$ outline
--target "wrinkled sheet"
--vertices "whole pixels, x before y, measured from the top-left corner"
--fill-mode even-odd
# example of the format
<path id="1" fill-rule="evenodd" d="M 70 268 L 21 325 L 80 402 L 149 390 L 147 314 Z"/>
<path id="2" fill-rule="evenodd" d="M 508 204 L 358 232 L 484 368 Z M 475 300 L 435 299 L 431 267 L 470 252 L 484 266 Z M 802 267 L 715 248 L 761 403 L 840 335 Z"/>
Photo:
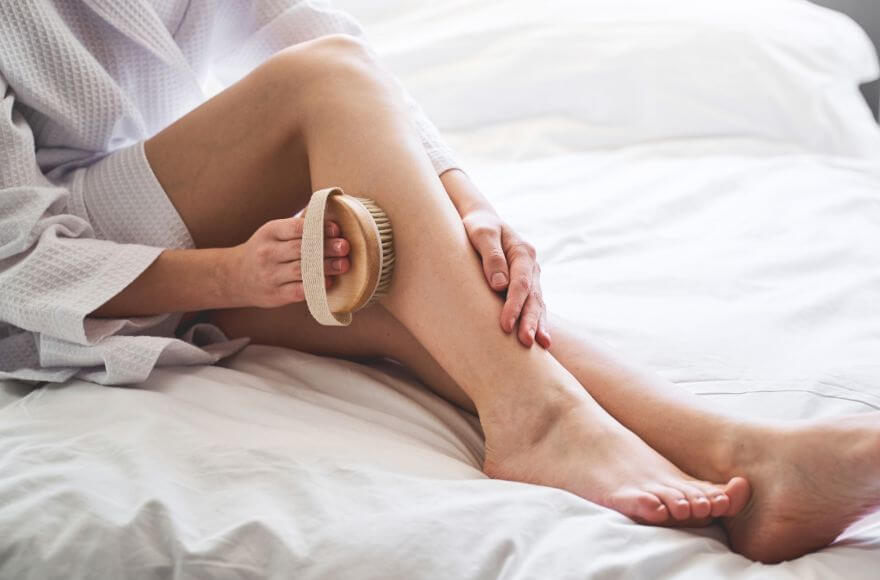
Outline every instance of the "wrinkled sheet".
<path id="1" fill-rule="evenodd" d="M 0 419 L 0 578 L 402 578 L 766 577 L 766 569 L 728 551 L 719 529 L 672 530 L 644 527 L 562 491 L 485 479 L 480 473 L 481 439 L 475 422 L 426 391 L 394 367 L 374 368 L 263 346 L 251 346 L 228 366 L 161 369 L 139 388 L 108 388 L 80 381 L 33 390 L 6 386 Z M 532 163 L 480 168 L 478 179 L 499 197 L 501 211 L 539 245 L 548 300 L 555 311 L 676 382 L 732 411 L 782 420 L 880 410 L 880 198 L 880 176 L 871 168 L 819 159 L 696 154 L 681 143 L 662 152 L 656 148 L 554 158 Z M 834 547 L 772 569 L 779 578 L 875 578 L 880 548 L 880 518 L 864 520 Z"/>
<path id="2" fill-rule="evenodd" d="M 21 580 L 53 578 L 298 578 L 756 578 L 876 578 L 880 557 L 880 515 L 860 521 L 831 548 L 770 568 L 730 553 L 720 529 L 674 530 L 642 526 L 560 490 L 486 479 L 479 470 L 483 444 L 476 421 L 434 396 L 394 365 L 366 366 L 269 347 L 251 346 L 223 367 L 161 368 L 138 388 L 108 388 L 81 381 L 33 389 L 7 382 L 0 389 L 0 578 Z M 546 297 L 551 310 L 685 388 L 733 412 L 780 421 L 878 411 L 880 402 L 880 167 L 870 158 L 821 153 L 796 144 L 742 136 L 659 139 L 612 148 L 574 147 L 553 128 L 569 129 L 565 120 L 539 118 L 514 128 L 521 147 L 511 152 L 510 139 L 496 139 L 505 124 L 450 132 L 470 172 L 505 217 L 539 248 Z M 378 37 L 379 52 L 392 50 Z"/>

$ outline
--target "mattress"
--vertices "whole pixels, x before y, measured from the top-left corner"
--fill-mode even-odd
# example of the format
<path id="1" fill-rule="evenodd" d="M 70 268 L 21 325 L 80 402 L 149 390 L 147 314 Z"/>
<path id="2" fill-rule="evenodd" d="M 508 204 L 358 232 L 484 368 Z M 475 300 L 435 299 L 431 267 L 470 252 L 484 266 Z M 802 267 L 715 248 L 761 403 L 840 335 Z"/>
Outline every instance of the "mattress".
<path id="1" fill-rule="evenodd" d="M 596 78 L 607 74 L 583 56 L 611 48 L 580 34 L 601 13 L 615 26 L 647 26 L 663 19 L 635 10 L 649 5 L 637 2 L 583 2 L 606 11 L 576 12 L 574 2 L 548 2 L 548 15 L 534 14 L 533 2 L 491 0 L 468 7 L 467 3 L 381 1 L 340 3 L 362 17 L 379 53 L 437 120 L 459 152 L 465 168 L 501 214 L 538 248 L 547 305 L 559 319 L 590 331 L 622 353 L 730 412 L 778 421 L 880 411 L 880 132 L 859 98 L 855 78 L 876 74 L 876 59 L 852 23 L 802 2 L 761 0 L 769 12 L 809 35 L 812 25 L 839 39 L 825 47 L 810 47 L 811 59 L 773 43 L 754 51 L 753 65 L 772 70 L 773 61 L 802 74 L 805 62 L 813 63 L 809 77 L 784 84 L 802 102 L 798 82 L 820 84 L 811 100 L 783 114 L 809 113 L 805 128 L 779 117 L 784 112 L 740 109 L 733 120 L 717 85 L 669 86 L 661 75 L 649 82 L 657 101 L 687 101 L 684 107 L 706 106 L 678 123 L 647 116 L 629 125 L 618 120 L 613 105 L 639 95 L 610 93 L 605 104 Z M 856 523 L 830 548 L 772 567 L 754 563 L 730 551 L 720 528 L 666 529 L 641 525 L 561 490 L 488 479 L 479 471 L 484 450 L 478 421 L 433 395 L 396 364 L 364 365 L 255 344 L 222 366 L 157 369 L 145 383 L 131 388 L 102 387 L 81 380 L 38 388 L 0 382 L 0 578 L 876 578 L 880 566 L 880 513 Z M 695 2 L 669 2 L 665 17 L 677 30 L 718 26 L 715 12 L 693 13 Z M 508 92 L 511 69 L 549 96 L 539 103 Z M 729 14 L 720 19 L 737 42 L 758 42 L 773 24 L 730 32 L 738 21 Z M 839 77 L 817 73 L 836 58 L 859 61 Z M 545 71 L 548 36 L 567 49 L 555 56 L 553 75 Z M 784 97 L 756 81 L 757 105 Z M 650 50 L 669 37 L 653 29 Z M 744 1 L 737 8 L 748 23 L 748 9 L 759 4 Z M 629 14 L 612 14 L 611 7 L 631 4 Z M 615 38 L 612 48 L 623 62 L 626 53 Z M 558 16 L 568 14 L 570 37 Z M 565 100 L 555 92 L 564 79 Z M 661 117 L 682 115 L 665 107 Z M 679 6 L 687 18 L 669 16 Z"/>

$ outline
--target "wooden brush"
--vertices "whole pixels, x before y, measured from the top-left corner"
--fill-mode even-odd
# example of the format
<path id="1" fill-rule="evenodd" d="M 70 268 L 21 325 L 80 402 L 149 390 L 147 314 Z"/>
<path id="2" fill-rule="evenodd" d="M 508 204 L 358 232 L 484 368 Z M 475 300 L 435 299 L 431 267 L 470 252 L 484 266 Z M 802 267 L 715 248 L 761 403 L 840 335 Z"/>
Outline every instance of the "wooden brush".
<path id="1" fill-rule="evenodd" d="M 344 326 L 350 324 L 354 312 L 371 304 L 383 296 L 390 286 L 394 263 L 393 235 L 390 222 L 386 214 L 373 200 L 346 195 L 341 188 L 328 188 L 314 193 L 306 210 L 302 243 L 302 275 L 307 305 L 314 319 L 324 326 Z M 350 244 L 350 268 L 348 272 L 334 277 L 333 287 L 327 289 L 324 282 L 324 220 L 332 220 L 340 226 L 341 234 Z"/>

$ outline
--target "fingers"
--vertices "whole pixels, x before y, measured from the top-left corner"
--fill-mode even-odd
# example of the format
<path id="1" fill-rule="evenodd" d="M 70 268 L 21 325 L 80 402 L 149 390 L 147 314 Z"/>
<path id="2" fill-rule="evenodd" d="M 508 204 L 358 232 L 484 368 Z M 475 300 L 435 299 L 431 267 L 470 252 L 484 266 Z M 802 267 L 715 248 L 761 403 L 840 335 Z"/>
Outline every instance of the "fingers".
<path id="1" fill-rule="evenodd" d="M 344 257 L 342 258 L 325 258 L 324 263 L 324 270 L 326 275 L 337 275 L 342 274 L 348 271 L 350 267 L 349 259 Z"/>
<path id="2" fill-rule="evenodd" d="M 301 255 L 302 251 L 302 218 L 289 218 L 269 222 L 264 226 L 263 237 L 258 239 L 258 244 L 254 256 L 256 262 L 265 273 L 264 279 L 280 288 L 281 293 L 292 300 L 297 296 L 297 287 L 291 285 L 302 281 Z M 342 274 L 350 270 L 350 263 L 347 257 L 350 251 L 350 244 L 346 239 L 339 237 L 340 229 L 336 223 L 327 221 L 325 225 L 324 256 L 324 267 L 325 275 L 330 276 Z"/>
<path id="3" fill-rule="evenodd" d="M 463 218 L 463 223 L 471 243 L 477 251 L 481 258 L 484 275 L 491 288 L 497 292 L 503 291 L 507 286 L 509 279 L 508 265 L 502 242 L 502 236 L 503 226 L 494 210 L 485 209 L 469 212 Z"/>
<path id="4" fill-rule="evenodd" d="M 304 218 L 285 218 L 268 222 L 265 226 L 270 234 L 278 241 L 283 241 L 298 240 L 302 238 L 304 222 Z M 338 237 L 340 233 L 339 225 L 331 221 L 326 221 L 324 233 L 326 237 Z"/>
<path id="5" fill-rule="evenodd" d="M 533 288 L 524 306 L 520 319 L 518 333 L 518 338 L 523 345 L 530 347 L 534 344 L 539 327 L 540 320 L 544 310 L 543 300 L 540 293 L 540 288 Z"/>
<path id="6" fill-rule="evenodd" d="M 240 266 L 243 284 L 249 287 L 246 292 L 249 297 L 249 304 L 262 307 L 274 307 L 302 301 L 304 297 L 302 278 L 302 252 L 303 218 L 287 218 L 268 222 L 259 228 L 246 243 L 239 246 Z M 324 279 L 328 288 L 332 283 L 330 276 L 343 274 L 351 269 L 349 259 L 350 243 L 341 236 L 341 230 L 338 224 L 328 221 L 324 225 Z"/>
<path id="7" fill-rule="evenodd" d="M 508 286 L 509 278 L 507 259 L 502 247 L 500 233 L 497 228 L 480 228 L 472 233 L 472 242 L 480 255 L 485 277 L 491 288 L 496 291 L 502 291 Z"/>
<path id="8" fill-rule="evenodd" d="M 302 263 L 299 259 L 283 265 L 278 269 L 274 283 L 279 284 L 286 284 L 302 281 Z M 324 270 L 325 276 L 331 276 L 343 274 L 350 269 L 350 263 L 348 258 L 343 257 L 341 258 L 324 258 Z"/>
<path id="9" fill-rule="evenodd" d="M 259 258 L 267 263 L 285 263 L 301 259 L 301 240 L 296 239 L 288 241 L 270 243 L 262 246 L 258 251 Z M 347 257 L 350 251 L 350 245 L 348 241 L 343 238 L 327 238 L 324 243 L 324 253 L 325 257 Z"/>
<path id="10" fill-rule="evenodd" d="M 537 290 L 532 292 L 537 294 L 537 301 L 540 307 L 540 313 L 536 335 L 536 340 L 544 349 L 549 349 L 551 345 L 551 341 L 546 303 L 544 301 L 542 291 L 540 287 L 540 268 L 537 264 L 537 272 L 535 278 L 535 283 Z"/>
<path id="11" fill-rule="evenodd" d="M 292 282 L 280 286 L 278 291 L 280 295 L 279 298 L 285 303 L 303 302 L 305 298 L 304 288 L 302 282 Z"/>
<path id="12" fill-rule="evenodd" d="M 500 321 L 503 332 L 512 333 L 519 323 L 518 338 L 523 345 L 530 347 L 536 342 L 549 349 L 550 340 L 546 319 L 546 314 L 539 283 L 540 270 L 538 266 L 534 247 L 524 242 L 491 212 L 473 212 L 463 219 L 469 239 L 481 258 L 484 275 L 491 288 L 497 292 L 508 290 Z"/>
<path id="13" fill-rule="evenodd" d="M 506 332 L 512 332 L 527 300 L 531 294 L 535 264 L 534 249 L 529 245 L 521 241 L 509 248 L 507 255 L 510 262 L 510 282 L 508 288 L 506 301 L 502 310 L 501 321 L 502 329 Z"/>
<path id="14" fill-rule="evenodd" d="M 552 345 L 552 342 L 549 330 L 549 326 L 546 314 L 546 305 L 539 321 L 538 330 L 536 334 L 536 341 L 545 349 L 550 349 Z"/>
<path id="15" fill-rule="evenodd" d="M 335 237 L 325 239 L 324 248 L 324 255 L 334 257 L 343 257 L 348 255 L 350 251 L 350 243 L 344 238 Z"/>
<path id="16" fill-rule="evenodd" d="M 278 287 L 278 295 L 277 299 L 279 305 L 305 301 L 305 295 L 303 283 L 300 281 L 298 282 L 292 282 L 284 284 Z M 333 284 L 330 278 L 325 277 L 325 287 L 329 288 Z"/>

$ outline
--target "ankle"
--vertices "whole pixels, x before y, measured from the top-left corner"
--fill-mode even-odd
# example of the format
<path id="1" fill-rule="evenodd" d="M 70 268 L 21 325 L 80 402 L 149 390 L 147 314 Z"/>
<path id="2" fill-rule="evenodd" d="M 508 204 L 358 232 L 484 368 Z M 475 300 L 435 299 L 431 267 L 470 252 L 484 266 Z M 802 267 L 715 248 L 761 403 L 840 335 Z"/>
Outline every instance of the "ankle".
<path id="1" fill-rule="evenodd" d="M 769 445 L 773 445 L 772 441 L 777 434 L 774 428 L 760 423 L 739 419 L 726 419 L 717 426 L 717 435 L 714 442 L 709 443 L 710 447 L 707 453 L 708 461 L 706 467 L 710 472 L 706 475 L 711 477 L 713 481 L 729 481 L 732 477 L 745 476 L 761 461 L 762 451 Z"/>
<path id="2" fill-rule="evenodd" d="M 568 416 L 591 402 L 582 390 L 573 390 L 563 387 L 548 386 L 525 397 L 499 398 L 477 404 L 478 415 L 488 443 L 495 446 L 495 452 L 514 453 L 534 446 L 547 437 L 548 433 Z M 496 446 L 503 445 L 503 450 Z"/>

